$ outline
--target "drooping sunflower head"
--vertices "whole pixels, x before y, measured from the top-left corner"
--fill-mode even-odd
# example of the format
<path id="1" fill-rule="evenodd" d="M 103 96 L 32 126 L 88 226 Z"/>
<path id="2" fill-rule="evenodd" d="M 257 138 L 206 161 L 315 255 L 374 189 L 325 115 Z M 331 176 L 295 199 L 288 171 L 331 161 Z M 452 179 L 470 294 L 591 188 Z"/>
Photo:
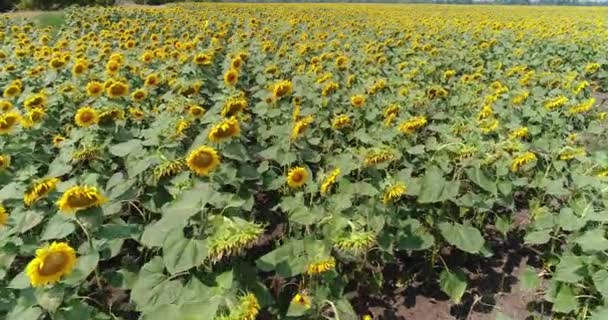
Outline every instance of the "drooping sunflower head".
<path id="1" fill-rule="evenodd" d="M 538 159 L 537 158 L 535 154 L 531 152 L 528 151 L 519 155 L 512 160 L 511 167 L 512 172 L 517 172 L 519 171 L 528 164 L 533 162 Z"/>
<path id="2" fill-rule="evenodd" d="M 328 257 L 326 258 L 318 259 L 308 264 L 306 268 L 306 272 L 307 274 L 312 276 L 316 275 L 335 269 L 336 265 L 336 260 L 332 257 Z"/>
<path id="3" fill-rule="evenodd" d="M 10 86 L 6 87 L 3 93 L 3 97 L 8 98 L 13 98 L 17 96 L 21 93 L 21 87 L 14 85 L 8 85 Z"/>
<path id="4" fill-rule="evenodd" d="M 130 116 L 133 120 L 138 121 L 140 121 L 144 119 L 145 118 L 145 114 L 144 111 L 139 108 L 130 108 L 129 111 Z"/>
<path id="5" fill-rule="evenodd" d="M 264 228 L 262 225 L 252 222 L 236 218 L 225 218 L 221 228 L 216 229 L 214 233 L 209 239 L 209 259 L 213 262 L 217 262 L 227 257 L 241 254 L 248 248 L 255 244 L 255 243 L 264 232 Z"/>
<path id="6" fill-rule="evenodd" d="M 395 158 L 395 156 L 393 152 L 389 150 L 379 149 L 369 151 L 365 156 L 364 161 L 364 166 L 368 167 L 371 166 L 391 161 Z"/>
<path id="7" fill-rule="evenodd" d="M 372 231 L 353 231 L 346 234 L 342 235 L 336 238 L 334 242 L 334 247 L 338 250 L 342 252 L 351 254 L 355 255 L 359 255 L 364 253 L 368 251 L 375 243 L 377 234 Z"/>
<path id="8" fill-rule="evenodd" d="M 28 112 L 27 117 L 30 122 L 34 124 L 38 123 L 42 121 L 46 114 L 43 108 L 33 108 Z"/>
<path id="9" fill-rule="evenodd" d="M 158 85 L 159 83 L 160 85 L 160 76 L 157 74 L 149 74 L 145 79 L 145 86 L 149 87 L 153 87 Z"/>
<path id="10" fill-rule="evenodd" d="M 291 168 L 288 173 L 287 178 L 287 182 L 288 186 L 295 189 L 295 188 L 299 188 L 306 184 L 308 180 L 309 176 L 309 173 L 304 167 L 298 166 L 297 167 Z"/>
<path id="11" fill-rule="evenodd" d="M 117 121 L 121 121 L 125 119 L 125 115 L 124 111 L 118 108 L 110 108 L 100 113 L 99 116 L 98 124 L 101 125 L 110 125 Z"/>
<path id="12" fill-rule="evenodd" d="M 174 176 L 183 170 L 185 166 L 183 160 L 173 160 L 171 161 L 166 161 L 154 168 L 154 177 L 157 182 L 165 178 L 168 178 Z"/>
<path id="13" fill-rule="evenodd" d="M 283 80 L 276 83 L 275 83 L 272 89 L 273 97 L 278 100 L 282 98 L 291 94 L 293 90 L 293 85 L 291 81 L 287 80 Z"/>
<path id="14" fill-rule="evenodd" d="M 419 117 L 413 117 L 409 119 L 402 122 L 399 126 L 399 131 L 400 131 L 405 134 L 410 134 L 427 125 L 428 121 L 426 117 L 422 116 L 417 116 Z"/>
<path id="15" fill-rule="evenodd" d="M 203 66 L 209 65 L 212 63 L 213 59 L 213 55 L 209 53 L 199 53 L 194 57 L 193 61 L 196 65 Z"/>
<path id="16" fill-rule="evenodd" d="M 235 69 L 229 69 L 224 75 L 224 83 L 229 86 L 235 86 L 238 81 L 239 74 L 237 70 Z"/>
<path id="17" fill-rule="evenodd" d="M 29 278 L 31 283 L 34 287 L 57 283 L 63 275 L 70 275 L 77 261 L 75 250 L 66 243 L 64 242 L 53 242 L 53 243 L 44 247 L 37 249 L 35 258 L 29 262 L 26 268 L 26 273 Z"/>
<path id="18" fill-rule="evenodd" d="M 208 139 L 213 142 L 218 143 L 230 139 L 230 138 L 239 136 L 241 131 L 239 123 L 235 116 L 231 117 L 232 118 L 222 120 L 221 122 L 212 127 L 208 135 Z"/>
<path id="19" fill-rule="evenodd" d="M 386 204 L 396 201 L 404 195 L 407 189 L 404 183 L 396 183 L 387 187 L 385 190 L 383 198 L 383 203 Z"/>
<path id="20" fill-rule="evenodd" d="M 207 176 L 220 165 L 220 158 L 216 150 L 213 148 L 205 146 L 202 146 L 192 151 L 187 157 L 186 161 L 188 168 L 195 173 L 200 176 Z"/>
<path id="21" fill-rule="evenodd" d="M 341 170 L 338 168 L 336 168 L 324 179 L 321 185 L 320 190 L 320 191 L 322 195 L 328 193 L 337 180 L 337 179 L 340 174 Z"/>
<path id="22" fill-rule="evenodd" d="M 98 191 L 97 188 L 90 186 L 83 186 L 75 185 L 64 192 L 58 201 L 57 204 L 60 210 L 64 213 L 73 213 L 90 208 L 99 206 L 107 202 L 107 198 Z"/>
<path id="23" fill-rule="evenodd" d="M 25 192 L 24 197 L 24 202 L 26 206 L 31 206 L 41 199 L 45 197 L 54 190 L 55 190 L 56 186 L 60 181 L 58 178 L 46 178 L 36 182 Z"/>
<path id="24" fill-rule="evenodd" d="M 86 89 L 87 91 L 87 95 L 91 97 L 97 97 L 101 95 L 104 89 L 104 88 L 103 84 L 97 81 L 92 81 L 87 84 Z"/>
<path id="25" fill-rule="evenodd" d="M 87 106 L 78 109 L 74 117 L 75 122 L 77 126 L 82 127 L 88 127 L 98 122 L 99 118 L 98 112 L 94 108 Z"/>
<path id="26" fill-rule="evenodd" d="M 306 293 L 304 292 L 300 292 L 302 293 L 298 293 L 291 299 L 291 304 L 298 305 L 305 308 L 306 309 L 310 309 L 312 305 L 312 300 L 310 296 Z"/>
<path id="27" fill-rule="evenodd" d="M 351 104 L 355 107 L 359 108 L 362 107 L 366 100 L 366 97 L 363 95 L 355 95 L 351 97 Z"/>
<path id="28" fill-rule="evenodd" d="M 14 128 L 20 123 L 22 118 L 20 114 L 18 112 L 14 111 L 10 111 L 2 115 L 0 115 L 0 135 L 7 134 L 11 133 Z"/>
<path id="29" fill-rule="evenodd" d="M 25 100 L 24 105 L 27 110 L 30 110 L 34 108 L 44 108 L 46 104 L 47 99 L 46 95 L 42 93 L 32 95 Z"/>
<path id="30" fill-rule="evenodd" d="M 309 115 L 295 122 L 290 136 L 291 140 L 294 140 L 303 135 L 307 128 L 313 123 L 314 119 L 312 115 Z"/>

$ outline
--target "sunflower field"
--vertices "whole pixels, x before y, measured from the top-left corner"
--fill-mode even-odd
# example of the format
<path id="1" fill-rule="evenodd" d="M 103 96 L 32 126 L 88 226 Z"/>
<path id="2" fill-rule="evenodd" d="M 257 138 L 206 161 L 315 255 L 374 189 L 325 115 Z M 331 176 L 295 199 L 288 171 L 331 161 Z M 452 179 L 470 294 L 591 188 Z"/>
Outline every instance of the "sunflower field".
<path id="1" fill-rule="evenodd" d="M 160 7 L 68 8 L 64 25 L 45 27 L 22 18 L 0 17 L 0 318 L 10 320 L 129 319 L 242 320 L 265 319 L 385 319 L 369 304 L 388 288 L 433 287 L 456 305 L 469 305 L 478 296 L 473 269 L 504 256 L 508 245 L 528 261 L 518 280 L 545 309 L 529 311 L 538 319 L 608 319 L 608 102 L 608 8 L 472 6 L 302 4 L 183 4 Z"/>

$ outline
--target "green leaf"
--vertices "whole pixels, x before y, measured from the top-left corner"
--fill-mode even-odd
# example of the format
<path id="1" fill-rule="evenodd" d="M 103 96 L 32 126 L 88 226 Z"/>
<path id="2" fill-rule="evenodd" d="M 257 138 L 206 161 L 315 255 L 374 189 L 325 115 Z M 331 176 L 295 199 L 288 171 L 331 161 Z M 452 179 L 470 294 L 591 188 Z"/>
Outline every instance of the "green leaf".
<path id="1" fill-rule="evenodd" d="M 16 223 L 14 228 L 18 233 L 22 234 L 35 227 L 43 220 L 43 213 L 38 211 L 28 210 L 27 211 L 18 213 L 20 214 L 15 214 L 16 218 Z"/>
<path id="2" fill-rule="evenodd" d="M 459 181 L 446 181 L 443 176 L 442 170 L 435 166 L 434 166 L 427 169 L 425 175 L 422 180 L 421 189 L 418 198 L 418 203 L 432 203 L 445 201 L 458 195 L 459 188 L 460 184 Z"/>
<path id="3" fill-rule="evenodd" d="M 501 312 L 497 312 L 495 320 L 513 320 L 508 316 L 506 315 Z"/>
<path id="4" fill-rule="evenodd" d="M 203 263 L 207 257 L 208 252 L 207 243 L 205 240 L 192 239 L 185 238 L 181 227 L 178 227 L 171 230 L 165 239 L 163 246 L 163 261 L 168 271 L 173 274 L 187 270 Z"/>
<path id="5" fill-rule="evenodd" d="M 557 281 L 565 282 L 570 283 L 577 283 L 584 278 L 583 262 L 581 258 L 577 256 L 569 255 L 563 255 L 561 258 L 559 263 L 557 264 L 553 279 Z"/>
<path id="6" fill-rule="evenodd" d="M 3 187 L 0 191 L 0 201 L 4 200 L 15 199 L 22 199 L 23 195 L 25 191 L 25 187 L 15 182 L 11 182 Z"/>
<path id="7" fill-rule="evenodd" d="M 141 141 L 137 139 L 133 139 L 126 142 L 120 143 L 109 147 L 109 152 L 113 155 L 120 157 L 124 157 L 130 154 L 139 152 L 143 150 L 143 146 Z"/>
<path id="8" fill-rule="evenodd" d="M 574 242 L 580 245 L 582 250 L 586 252 L 593 252 L 607 250 L 608 248 L 608 239 L 605 238 L 605 233 L 604 229 L 595 229 L 593 230 L 588 230 L 582 235 L 576 238 Z"/>
<path id="9" fill-rule="evenodd" d="M 572 290 L 569 285 L 561 285 L 554 300 L 552 311 L 560 313 L 568 313 L 573 311 L 578 308 L 578 303 L 576 298 Z"/>
<path id="10" fill-rule="evenodd" d="M 418 220 L 414 219 L 406 219 L 400 227 L 398 233 L 397 248 L 404 250 L 425 250 L 433 246 L 435 242 L 434 236 L 423 228 Z"/>
<path id="11" fill-rule="evenodd" d="M 495 228 L 504 236 L 506 237 L 508 232 L 511 228 L 512 222 L 511 218 L 507 216 L 500 216 L 500 215 L 496 217 Z"/>
<path id="12" fill-rule="evenodd" d="M 581 229 L 585 225 L 586 221 L 582 218 L 578 216 L 574 213 L 572 209 L 568 208 L 562 208 L 557 218 L 557 222 L 560 227 L 564 230 L 569 231 L 576 231 Z"/>
<path id="13" fill-rule="evenodd" d="M 534 231 L 526 234 L 524 238 L 524 242 L 527 244 L 531 244 L 535 245 L 547 243 L 550 239 L 550 234 L 551 230 L 547 229 L 548 230 L 544 230 Z"/>
<path id="14" fill-rule="evenodd" d="M 526 266 L 524 270 L 522 271 L 520 280 L 522 288 L 529 290 L 535 290 L 539 287 L 540 283 L 540 278 L 536 270 L 530 266 Z"/>
<path id="15" fill-rule="evenodd" d="M 75 227 L 71 220 L 66 219 L 61 215 L 54 215 L 49 221 L 46 225 L 43 232 L 42 232 L 40 240 L 62 239 L 74 232 Z"/>
<path id="16" fill-rule="evenodd" d="M 69 303 L 59 309 L 54 316 L 52 320 L 76 320 L 89 319 L 93 320 L 94 318 L 92 317 L 95 312 L 93 308 L 84 302 L 76 299 L 69 302 Z"/>
<path id="17" fill-rule="evenodd" d="M 24 289 L 30 287 L 31 284 L 29 279 L 26 274 L 24 270 L 22 272 L 16 275 L 11 281 L 8 285 L 8 288 L 17 289 Z"/>
<path id="18" fill-rule="evenodd" d="M 64 295 L 64 289 L 60 287 L 56 286 L 49 289 L 45 288 L 38 288 L 35 292 L 36 299 L 39 305 L 45 310 L 53 314 L 62 303 Z"/>
<path id="19" fill-rule="evenodd" d="M 135 302 L 138 310 L 142 311 L 151 310 L 161 305 L 173 303 L 179 297 L 182 286 L 179 280 L 169 280 L 169 277 L 163 273 L 164 269 L 164 264 L 161 258 L 157 256 L 143 266 L 133 287 L 131 293 L 131 300 Z"/>
<path id="20" fill-rule="evenodd" d="M 608 308 L 607 306 L 603 306 L 596 309 L 592 312 L 592 316 L 588 319 L 591 320 L 603 320 L 608 319 Z"/>
<path id="21" fill-rule="evenodd" d="M 449 243 L 466 252 L 473 253 L 479 253 L 485 242 L 479 230 L 467 223 L 463 225 L 456 223 L 455 224 L 444 222 L 438 225 L 441 234 Z"/>
<path id="22" fill-rule="evenodd" d="M 221 274 L 216 277 L 216 282 L 219 286 L 219 287 L 227 290 L 228 289 L 232 288 L 232 287 L 234 276 L 233 272 L 234 271 L 230 270 Z"/>
<path id="23" fill-rule="evenodd" d="M 469 180 L 470 180 L 483 189 L 493 195 L 497 195 L 497 184 L 493 181 L 488 178 L 484 173 L 481 168 L 477 167 L 473 167 L 468 169 L 465 171 Z"/>
<path id="24" fill-rule="evenodd" d="M 599 291 L 604 299 L 604 301 L 608 301 L 608 271 L 606 270 L 599 270 L 592 275 L 592 279 L 594 284 L 597 291 Z"/>
<path id="25" fill-rule="evenodd" d="M 70 285 L 76 285 L 87 278 L 96 268 L 99 261 L 99 253 L 95 251 L 83 256 L 79 256 L 77 260 L 76 265 L 72 273 L 68 276 L 67 276 L 63 282 Z"/>
<path id="26" fill-rule="evenodd" d="M 210 300 L 197 302 L 195 303 L 189 303 L 181 305 L 179 309 L 179 317 L 174 319 L 189 320 L 205 320 L 211 317 L 216 315 L 218 309 L 221 301 L 220 299 L 212 299 Z M 167 320 L 171 318 L 165 318 L 160 320 Z"/>
<path id="27" fill-rule="evenodd" d="M 12 312 L 8 314 L 6 320 L 38 320 L 42 314 L 42 312 L 41 308 L 37 307 L 29 307 L 29 308 L 22 310 L 17 311 L 19 312 Z"/>
<path id="28" fill-rule="evenodd" d="M 460 270 L 453 271 L 443 270 L 441 274 L 439 280 L 442 291 L 446 293 L 456 304 L 460 303 L 461 299 L 465 292 L 467 287 L 467 283 L 465 274 Z"/>
<path id="29" fill-rule="evenodd" d="M 351 304 L 348 300 L 343 298 L 335 302 L 335 305 L 340 317 L 340 320 L 358 320 L 357 314 L 355 312 Z"/>

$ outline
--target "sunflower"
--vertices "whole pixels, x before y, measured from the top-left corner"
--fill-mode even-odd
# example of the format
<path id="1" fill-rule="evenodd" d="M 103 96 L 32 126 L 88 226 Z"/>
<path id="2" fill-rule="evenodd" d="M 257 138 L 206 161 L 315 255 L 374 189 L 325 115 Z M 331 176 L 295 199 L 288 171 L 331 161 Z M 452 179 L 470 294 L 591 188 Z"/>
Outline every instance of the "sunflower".
<path id="1" fill-rule="evenodd" d="M 528 136 L 529 134 L 529 129 L 526 127 L 521 127 L 514 130 L 509 134 L 509 138 L 510 140 L 514 140 L 524 138 Z"/>
<path id="2" fill-rule="evenodd" d="M 220 158 L 216 150 L 210 147 L 202 146 L 192 151 L 187 157 L 186 162 L 188 167 L 192 171 L 201 176 L 207 176 L 210 172 L 214 170 L 219 166 L 220 162 Z"/>
<path id="3" fill-rule="evenodd" d="M 236 115 L 244 110 L 248 105 L 248 103 L 246 99 L 241 97 L 242 96 L 238 96 L 236 97 L 232 97 L 230 98 L 225 102 L 221 112 L 222 117 L 230 117 Z"/>
<path id="4" fill-rule="evenodd" d="M 136 121 L 140 121 L 144 119 L 145 115 L 144 111 L 138 108 L 130 108 L 129 111 L 129 113 L 132 119 Z"/>
<path id="5" fill-rule="evenodd" d="M 408 134 L 412 133 L 421 128 L 427 125 L 428 121 L 426 117 L 422 116 L 418 116 L 420 117 L 414 117 L 407 120 L 403 122 L 399 125 L 399 130 L 403 133 Z"/>
<path id="6" fill-rule="evenodd" d="M 72 74 L 75 76 L 79 76 L 85 73 L 88 69 L 88 64 L 84 61 L 80 61 L 76 63 L 75 63 L 72 68 Z"/>
<path id="7" fill-rule="evenodd" d="M 147 92 L 146 91 L 142 89 L 137 89 L 139 90 L 135 90 L 131 95 L 131 98 L 135 101 L 139 102 L 144 100 L 147 96 Z"/>
<path id="8" fill-rule="evenodd" d="M 111 108 L 100 113 L 99 115 L 98 124 L 103 125 L 110 125 L 116 121 L 120 121 L 125 119 L 125 115 L 124 111 L 118 108 Z"/>
<path id="9" fill-rule="evenodd" d="M 229 86 L 235 86 L 238 81 L 238 79 L 239 75 L 238 70 L 233 69 L 229 69 L 224 75 L 224 83 Z"/>
<path id="10" fill-rule="evenodd" d="M 368 167 L 386 162 L 391 161 L 395 158 L 395 156 L 392 151 L 386 150 L 373 150 L 369 152 L 368 152 L 364 160 L 364 166 Z"/>
<path id="11" fill-rule="evenodd" d="M 66 65 L 67 61 L 64 59 L 60 57 L 55 57 L 49 61 L 49 67 L 53 69 L 54 70 L 58 70 L 62 68 Z"/>
<path id="12" fill-rule="evenodd" d="M 192 118 L 199 119 L 204 115 L 205 111 L 205 109 L 197 105 L 190 105 L 188 109 L 188 113 Z"/>
<path id="13" fill-rule="evenodd" d="M 94 108 L 86 106 L 87 107 L 82 107 L 78 109 L 74 117 L 75 123 L 80 127 L 88 127 L 92 125 L 97 123 L 99 119 L 99 117 L 98 113 Z"/>
<path id="14" fill-rule="evenodd" d="M 118 71 L 120 67 L 120 63 L 114 60 L 109 60 L 107 64 L 106 65 L 106 73 L 110 74 L 111 75 L 115 75 Z"/>
<path id="15" fill-rule="evenodd" d="M 404 183 L 397 183 L 392 185 L 391 185 L 385 190 L 383 198 L 383 203 L 386 204 L 396 201 L 404 195 L 407 189 Z"/>
<path id="16" fill-rule="evenodd" d="M 27 119 L 32 123 L 34 124 L 39 123 L 43 119 L 46 114 L 42 108 L 34 108 L 30 110 L 27 115 Z"/>
<path id="17" fill-rule="evenodd" d="M 296 122 L 293 127 L 291 133 L 290 137 L 293 141 L 294 140 L 301 136 L 306 130 L 309 126 L 314 120 L 314 119 L 311 114 L 308 116 L 303 118 L 297 121 Z"/>
<path id="18" fill-rule="evenodd" d="M 87 84 L 86 88 L 87 92 L 87 95 L 91 97 L 97 97 L 101 95 L 103 91 L 104 87 L 103 84 L 97 81 L 92 81 Z"/>
<path id="19" fill-rule="evenodd" d="M 272 89 L 273 97 L 278 100 L 282 98 L 291 94 L 293 90 L 293 85 L 291 81 L 287 80 L 283 80 L 276 83 L 275 83 Z"/>
<path id="20" fill-rule="evenodd" d="M 295 188 L 299 188 L 306 184 L 308 179 L 309 175 L 308 171 L 304 168 L 299 166 L 293 168 L 289 170 L 287 177 L 287 182 L 288 186 L 295 189 Z"/>
<path id="21" fill-rule="evenodd" d="M 205 53 L 199 53 L 194 57 L 193 61 L 196 65 L 203 66 L 209 65 L 212 64 L 213 57 L 211 54 Z"/>
<path id="22" fill-rule="evenodd" d="M 351 104 L 355 107 L 359 108 L 362 107 L 366 100 L 366 97 L 363 95 L 355 95 L 351 97 Z"/>
<path id="23" fill-rule="evenodd" d="M 12 130 L 21 120 L 21 115 L 15 111 L 10 111 L 0 116 L 0 135 L 7 134 L 9 134 Z"/>
<path id="24" fill-rule="evenodd" d="M 307 265 L 306 269 L 306 273 L 309 275 L 316 275 L 335 269 L 336 263 L 335 259 L 333 257 L 329 257 L 329 258 L 319 260 L 314 262 Z"/>
<path id="25" fill-rule="evenodd" d="M 332 185 L 334 185 L 337 179 L 341 172 L 339 168 L 336 168 L 328 175 L 322 183 L 320 188 L 321 194 L 326 194 L 330 189 Z"/>
<path id="26" fill-rule="evenodd" d="M 231 60 L 230 65 L 231 68 L 234 69 L 238 70 L 239 69 L 243 66 L 244 62 L 239 56 L 238 56 Z"/>
<path id="27" fill-rule="evenodd" d="M 347 252 L 353 254 L 361 254 L 365 252 L 375 244 L 376 238 L 376 234 L 372 231 L 354 231 L 346 235 L 342 235 L 335 239 L 334 247 L 338 250 L 343 252 Z"/>
<path id="28" fill-rule="evenodd" d="M 0 203 L 0 227 L 6 226 L 8 222 L 9 217 L 7 211 L 5 207 Z"/>
<path id="29" fill-rule="evenodd" d="M 26 206 L 30 206 L 34 204 L 39 200 L 45 197 L 56 188 L 56 185 L 61 181 L 57 178 L 47 178 L 36 182 L 24 195 L 24 202 Z"/>
<path id="30" fill-rule="evenodd" d="M 56 135 L 52 138 L 52 142 L 55 147 L 59 147 L 62 142 L 65 141 L 66 138 L 64 136 L 60 135 Z"/>
<path id="31" fill-rule="evenodd" d="M 106 89 L 106 94 L 111 98 L 117 98 L 128 94 L 129 88 L 129 87 L 126 83 L 118 81 L 113 81 Z"/>
<path id="32" fill-rule="evenodd" d="M 26 273 L 34 287 L 55 283 L 59 281 L 62 276 L 69 275 L 72 271 L 76 263 L 77 257 L 74 249 L 64 242 L 54 242 L 51 244 L 36 250 L 36 257 L 27 264 Z"/>
<path id="33" fill-rule="evenodd" d="M 9 167 L 11 163 L 11 159 L 10 156 L 6 155 L 4 155 L 0 154 L 0 170 L 3 170 Z"/>
<path id="34" fill-rule="evenodd" d="M 239 136 L 241 131 L 239 123 L 237 119 L 233 116 L 232 118 L 226 119 L 212 127 L 208 135 L 208 139 L 213 142 L 218 143 L 224 141 L 233 137 Z"/>
<path id="35" fill-rule="evenodd" d="M 90 208 L 99 206 L 107 202 L 107 198 L 100 193 L 96 187 L 75 185 L 64 192 L 61 197 L 57 202 L 60 211 L 67 213 L 72 213 Z"/>
<path id="36" fill-rule="evenodd" d="M 151 74 L 147 76 L 145 80 L 145 86 L 150 87 L 152 87 L 158 85 L 160 82 L 161 81 L 159 76 L 156 74 Z"/>
<path id="37" fill-rule="evenodd" d="M 306 309 L 310 309 L 312 305 L 312 300 L 308 294 L 304 293 L 297 293 L 293 298 L 291 301 L 291 304 L 298 305 L 303 307 Z"/>
<path id="38" fill-rule="evenodd" d="M 350 117 L 347 115 L 337 115 L 332 121 L 332 127 L 335 129 L 341 129 L 350 125 L 351 123 Z"/>
<path id="39" fill-rule="evenodd" d="M 24 107 L 29 110 L 35 108 L 44 108 L 46 104 L 47 99 L 46 95 L 42 93 L 39 93 L 28 97 L 24 103 Z"/>
<path id="40" fill-rule="evenodd" d="M 5 100 L 0 100 L 0 112 L 6 112 L 10 111 L 13 107 L 13 105 L 11 101 Z"/>
<path id="41" fill-rule="evenodd" d="M 172 161 L 167 161 L 161 164 L 154 168 L 154 177 L 156 181 L 160 181 L 161 179 L 174 176 L 180 172 L 184 169 L 184 164 L 182 160 L 174 160 Z"/>
<path id="42" fill-rule="evenodd" d="M 11 86 L 6 87 L 3 93 L 3 97 L 6 98 L 13 98 L 17 96 L 21 93 L 21 87 L 14 85 L 9 85 Z"/>
<path id="43" fill-rule="evenodd" d="M 512 162 L 511 167 L 512 172 L 518 172 L 518 171 L 529 163 L 535 161 L 537 158 L 535 154 L 531 152 L 526 152 L 522 154 L 521 154 L 515 158 Z"/>

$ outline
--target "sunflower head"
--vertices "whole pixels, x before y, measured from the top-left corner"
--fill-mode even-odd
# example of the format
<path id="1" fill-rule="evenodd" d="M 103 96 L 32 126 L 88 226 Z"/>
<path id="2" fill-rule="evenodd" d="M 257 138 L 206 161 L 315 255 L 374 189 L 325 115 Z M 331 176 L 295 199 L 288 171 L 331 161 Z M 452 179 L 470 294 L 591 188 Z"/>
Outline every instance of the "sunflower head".
<path id="1" fill-rule="evenodd" d="M 278 100 L 282 98 L 291 94 L 293 90 L 293 85 L 291 81 L 287 80 L 283 80 L 274 84 L 272 88 L 273 97 Z"/>
<path id="2" fill-rule="evenodd" d="M 58 201 L 57 204 L 60 210 L 65 213 L 73 213 L 90 208 L 99 206 L 107 202 L 107 198 L 100 193 L 95 187 L 89 186 L 81 186 L 77 185 L 66 190 Z"/>
<path id="3" fill-rule="evenodd" d="M 306 309 L 310 309 L 312 305 L 312 300 L 310 296 L 306 293 L 302 292 L 303 293 L 298 293 L 292 298 L 291 303 L 292 304 L 301 306 L 305 308 Z"/>
<path id="4" fill-rule="evenodd" d="M 355 95 L 351 97 L 351 104 L 355 107 L 359 108 L 362 107 L 366 100 L 366 97 L 363 95 Z"/>
<path id="5" fill-rule="evenodd" d="M 113 81 L 107 86 L 106 90 L 106 94 L 111 98 L 116 98 L 127 95 L 129 90 L 129 86 L 125 83 L 120 81 Z"/>
<path id="6" fill-rule="evenodd" d="M 183 160 L 174 160 L 170 161 L 166 161 L 154 168 L 154 177 L 157 182 L 165 178 L 174 176 L 183 170 L 185 166 Z"/>
<path id="7" fill-rule="evenodd" d="M 395 183 L 386 188 L 383 198 L 383 203 L 387 204 L 395 201 L 402 197 L 405 193 L 407 189 L 406 188 L 405 184 L 401 183 Z"/>
<path id="8" fill-rule="evenodd" d="M 229 86 L 235 86 L 238 81 L 239 74 L 237 70 L 230 68 L 224 75 L 224 83 Z"/>
<path id="9" fill-rule="evenodd" d="M 137 121 L 141 121 L 142 120 L 145 118 L 145 114 L 144 111 L 138 108 L 130 108 L 129 111 L 130 116 L 133 120 Z"/>
<path id="10" fill-rule="evenodd" d="M 135 101 L 138 102 L 142 101 L 147 97 L 147 93 L 146 91 L 142 89 L 138 89 L 131 94 L 131 98 Z"/>
<path id="11" fill-rule="evenodd" d="M 216 150 L 213 148 L 205 146 L 202 146 L 192 151 L 187 157 L 186 161 L 188 168 L 195 173 L 200 176 L 207 176 L 220 165 L 220 158 Z"/>
<path id="12" fill-rule="evenodd" d="M 26 206 L 31 206 L 41 199 L 45 197 L 55 189 L 57 184 L 61 181 L 57 178 L 47 178 L 36 182 L 30 187 L 28 191 L 25 192 L 24 197 L 24 202 Z"/>
<path id="13" fill-rule="evenodd" d="M 150 87 L 157 86 L 159 83 L 160 85 L 160 76 L 156 74 L 149 74 L 145 79 L 145 86 Z"/>
<path id="14" fill-rule="evenodd" d="M 208 135 L 208 139 L 213 142 L 218 143 L 230 139 L 230 138 L 239 136 L 241 131 L 239 123 L 235 116 L 231 117 L 232 118 L 222 120 L 221 122 L 212 127 Z"/>
<path id="15" fill-rule="evenodd" d="M 6 112 L 10 111 L 13 107 L 13 105 L 11 101 L 5 100 L 0 100 L 0 112 Z"/>
<path id="16" fill-rule="evenodd" d="M 82 127 L 88 127 L 98 122 L 99 118 L 98 112 L 93 108 L 88 106 L 86 106 L 78 109 L 74 117 L 75 122 L 77 126 Z"/>
<path id="17" fill-rule="evenodd" d="M 22 118 L 20 114 L 18 112 L 14 111 L 10 111 L 2 115 L 0 115 L 0 135 L 7 134 L 11 133 L 14 128 L 20 123 Z"/>
<path id="18" fill-rule="evenodd" d="M 306 184 L 308 180 L 309 176 L 309 173 L 304 167 L 298 166 L 289 170 L 287 177 L 287 182 L 288 186 L 295 189 L 295 188 L 299 188 Z"/>
<path id="19" fill-rule="evenodd" d="M 26 273 L 34 287 L 41 286 L 58 282 L 62 276 L 71 274 L 77 260 L 75 250 L 66 243 L 64 242 L 53 242 L 53 243 L 44 247 L 37 249 L 35 258 L 29 262 L 26 268 Z"/>
<path id="20" fill-rule="evenodd" d="M 244 110 L 248 105 L 248 101 L 240 95 L 238 96 L 232 97 L 230 98 L 225 102 L 221 112 L 222 117 L 230 117 L 236 115 Z"/>
<path id="21" fill-rule="evenodd" d="M 53 146 L 55 147 L 59 147 L 63 141 L 65 141 L 66 138 L 64 136 L 60 135 L 55 135 L 52 140 Z"/>
<path id="22" fill-rule="evenodd" d="M 307 268 L 306 273 L 309 275 L 316 275 L 335 269 L 336 263 L 335 259 L 332 257 L 328 257 L 330 258 L 325 258 L 316 260 L 313 262 L 307 265 L 306 270 Z"/>
<path id="23" fill-rule="evenodd" d="M 205 109 L 197 105 L 192 105 L 188 107 L 188 112 L 189 116 L 196 119 L 200 119 L 204 114 L 205 113 Z"/>
<path id="24" fill-rule="evenodd" d="M 97 81 L 92 81 L 88 83 L 86 87 L 87 95 L 91 97 L 97 97 L 101 95 L 104 89 L 104 85 L 101 83 Z"/>

